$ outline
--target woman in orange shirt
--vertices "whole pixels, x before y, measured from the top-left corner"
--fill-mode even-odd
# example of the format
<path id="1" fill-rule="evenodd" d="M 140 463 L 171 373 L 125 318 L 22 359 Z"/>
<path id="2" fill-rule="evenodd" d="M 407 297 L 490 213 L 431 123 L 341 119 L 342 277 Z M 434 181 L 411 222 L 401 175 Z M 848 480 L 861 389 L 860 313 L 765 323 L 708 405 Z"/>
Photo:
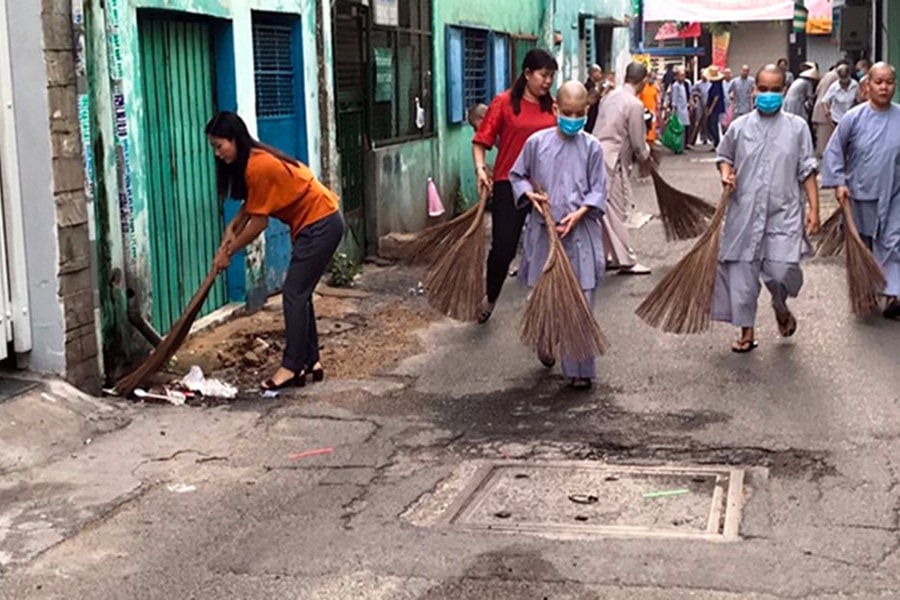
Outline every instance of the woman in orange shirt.
<path id="1" fill-rule="evenodd" d="M 338 197 L 315 178 L 310 169 L 296 160 L 252 138 L 241 118 L 233 112 L 220 112 L 207 124 L 206 133 L 215 153 L 218 196 L 222 199 L 229 197 L 243 201 L 238 213 L 227 227 L 213 264 L 220 271 L 227 269 L 232 256 L 257 238 L 266 229 L 270 216 L 278 219 L 290 226 L 293 243 L 292 256 L 283 289 L 283 306 L 286 330 L 286 342 L 281 368 L 261 385 L 262 390 L 277 390 L 292 386 L 304 386 L 309 372 L 315 382 L 324 379 L 324 371 L 319 361 L 319 349 L 312 294 L 341 240 L 344 232 L 344 223 L 339 211 Z"/>

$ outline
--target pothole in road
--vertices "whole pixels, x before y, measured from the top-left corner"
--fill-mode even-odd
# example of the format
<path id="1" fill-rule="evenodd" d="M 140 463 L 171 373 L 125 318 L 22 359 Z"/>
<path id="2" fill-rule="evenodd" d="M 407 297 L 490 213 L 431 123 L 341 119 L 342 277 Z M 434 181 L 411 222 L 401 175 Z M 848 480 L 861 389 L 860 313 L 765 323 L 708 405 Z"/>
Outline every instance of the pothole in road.
<path id="1" fill-rule="evenodd" d="M 676 466 L 625 466 L 569 461 L 539 463 L 519 461 L 489 461 L 463 465 L 457 475 L 423 499 L 404 516 L 417 524 L 469 530 L 539 535 L 557 538 L 628 537 L 672 538 L 714 541 L 737 541 L 745 492 L 745 469 L 727 466 L 680 467 Z"/>

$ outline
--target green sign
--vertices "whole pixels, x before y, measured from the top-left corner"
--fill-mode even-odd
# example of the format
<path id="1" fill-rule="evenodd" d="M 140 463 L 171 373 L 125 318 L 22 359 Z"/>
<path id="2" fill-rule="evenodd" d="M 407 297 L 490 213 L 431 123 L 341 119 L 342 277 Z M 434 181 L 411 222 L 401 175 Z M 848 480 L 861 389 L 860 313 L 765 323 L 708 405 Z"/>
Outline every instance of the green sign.
<path id="1" fill-rule="evenodd" d="M 389 102 L 393 100 L 394 83 L 393 66 L 393 51 L 389 48 L 374 48 L 375 70 L 375 102 Z"/>

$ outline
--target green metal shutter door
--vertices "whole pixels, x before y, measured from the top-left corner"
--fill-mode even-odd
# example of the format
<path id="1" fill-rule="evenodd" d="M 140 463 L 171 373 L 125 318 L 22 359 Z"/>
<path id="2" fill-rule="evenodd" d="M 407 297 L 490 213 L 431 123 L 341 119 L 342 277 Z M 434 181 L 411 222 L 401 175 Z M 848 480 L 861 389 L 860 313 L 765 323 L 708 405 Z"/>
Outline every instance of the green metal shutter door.
<path id="1" fill-rule="evenodd" d="M 166 332 L 179 317 L 208 271 L 223 228 L 221 210 L 216 196 L 214 158 L 205 136 L 204 127 L 214 111 L 213 55 L 209 27 L 201 22 L 140 19 L 140 34 L 145 116 L 146 164 L 151 257 L 152 301 L 152 323 L 159 331 Z M 218 281 L 201 313 L 205 314 L 224 305 L 227 299 L 224 277 Z"/>

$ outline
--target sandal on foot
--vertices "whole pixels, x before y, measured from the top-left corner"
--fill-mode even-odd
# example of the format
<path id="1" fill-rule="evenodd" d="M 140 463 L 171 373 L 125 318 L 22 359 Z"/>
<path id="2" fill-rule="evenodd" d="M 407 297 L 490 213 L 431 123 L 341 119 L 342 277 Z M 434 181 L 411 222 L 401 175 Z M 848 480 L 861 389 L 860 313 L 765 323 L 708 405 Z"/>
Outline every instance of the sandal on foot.
<path id="1" fill-rule="evenodd" d="M 894 320 L 900 320 L 900 300 L 895 299 L 888 302 L 884 310 L 883 314 L 884 318 Z"/>
<path id="2" fill-rule="evenodd" d="M 753 340 L 738 340 L 732 344 L 732 352 L 737 353 L 748 353 L 752 351 L 758 347 L 758 343 L 755 339 Z"/>
<path id="3" fill-rule="evenodd" d="M 776 319 L 781 336 L 787 338 L 793 336 L 797 328 L 797 321 L 793 314 L 789 311 L 781 316 L 776 310 Z"/>
<path id="4" fill-rule="evenodd" d="M 484 324 L 491 318 L 495 305 L 494 303 L 485 302 L 482 307 L 481 311 L 478 316 L 477 323 Z"/>
<path id="5" fill-rule="evenodd" d="M 556 363 L 556 359 L 551 356 L 543 356 L 539 354 L 538 358 L 542 365 L 549 369 L 554 367 Z"/>
<path id="6" fill-rule="evenodd" d="M 584 391 L 592 389 L 592 380 L 585 378 L 572 378 L 569 383 L 569 388 L 576 391 Z"/>
<path id="7" fill-rule="evenodd" d="M 306 384 L 306 373 L 300 375 L 296 375 L 280 384 L 276 384 L 271 378 L 263 382 L 260 387 L 264 391 L 278 391 L 293 387 L 304 387 Z"/>

